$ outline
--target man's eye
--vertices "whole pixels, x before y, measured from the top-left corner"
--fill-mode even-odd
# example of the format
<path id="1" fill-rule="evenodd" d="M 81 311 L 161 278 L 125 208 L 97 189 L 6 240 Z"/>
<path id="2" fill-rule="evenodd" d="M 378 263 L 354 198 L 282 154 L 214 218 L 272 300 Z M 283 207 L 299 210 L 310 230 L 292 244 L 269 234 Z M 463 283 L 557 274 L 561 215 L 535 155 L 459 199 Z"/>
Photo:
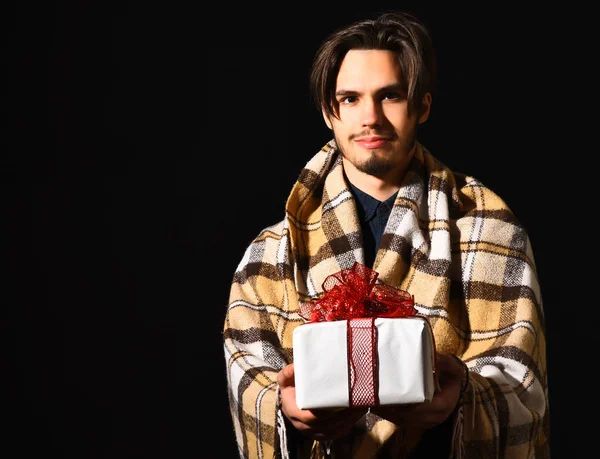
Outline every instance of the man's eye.
<path id="1" fill-rule="evenodd" d="M 391 100 L 395 100 L 402 99 L 402 95 L 398 93 L 387 93 L 383 94 L 383 99 Z"/>
<path id="2" fill-rule="evenodd" d="M 348 97 L 343 97 L 340 101 L 340 103 L 347 104 L 351 104 L 357 101 L 357 98 L 354 96 L 346 96 Z"/>

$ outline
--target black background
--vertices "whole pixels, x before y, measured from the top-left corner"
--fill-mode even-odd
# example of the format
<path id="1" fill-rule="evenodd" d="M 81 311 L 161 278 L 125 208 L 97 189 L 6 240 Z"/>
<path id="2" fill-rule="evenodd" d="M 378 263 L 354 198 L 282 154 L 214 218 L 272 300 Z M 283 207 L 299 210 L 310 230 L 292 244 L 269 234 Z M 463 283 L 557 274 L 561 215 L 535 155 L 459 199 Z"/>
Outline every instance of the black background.
<path id="1" fill-rule="evenodd" d="M 10 371 L 3 445 L 15 459 L 40 454 L 66 458 L 234 458 L 236 451 L 228 409 L 221 334 L 231 278 L 247 244 L 264 227 L 281 219 L 287 194 L 304 164 L 329 138 L 329 133 L 308 97 L 308 69 L 317 45 L 333 28 L 390 6 L 380 3 L 361 9 L 334 5 L 331 11 L 318 11 L 307 5 L 288 5 L 288 10 L 163 5 L 123 2 L 113 5 L 83 1 L 42 6 L 20 3 L 7 31 L 9 83 L 6 172 L 3 184 L 8 228 L 5 329 L 11 341 L 6 348 L 15 366 Z M 582 443 L 573 439 L 580 428 L 569 411 L 574 401 L 565 395 L 573 362 L 564 363 L 564 342 L 556 330 L 564 318 L 566 295 L 561 287 L 567 255 L 557 249 L 560 229 L 552 221 L 563 208 L 563 191 L 552 185 L 564 172 L 566 139 L 557 120 L 557 55 L 561 55 L 555 24 L 570 12 L 526 11 L 486 5 L 486 9 L 437 7 L 398 2 L 394 5 L 414 11 L 431 26 L 439 59 L 440 81 L 429 121 L 422 127 L 421 142 L 450 167 L 474 175 L 501 194 L 529 230 L 537 262 L 547 317 L 553 457 L 565 457 Z"/>

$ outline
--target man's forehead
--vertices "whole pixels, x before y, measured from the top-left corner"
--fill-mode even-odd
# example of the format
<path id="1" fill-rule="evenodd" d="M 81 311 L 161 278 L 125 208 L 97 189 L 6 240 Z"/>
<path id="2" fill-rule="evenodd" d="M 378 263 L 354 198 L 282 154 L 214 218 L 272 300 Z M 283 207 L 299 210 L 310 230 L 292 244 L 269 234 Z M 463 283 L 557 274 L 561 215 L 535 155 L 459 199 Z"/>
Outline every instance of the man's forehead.
<path id="1" fill-rule="evenodd" d="M 358 49 L 348 51 L 342 62 L 337 76 L 336 87 L 336 91 L 355 91 L 360 92 L 368 90 L 376 90 L 387 87 L 397 86 L 402 83 L 402 72 L 395 53 L 385 50 L 369 50 Z"/>

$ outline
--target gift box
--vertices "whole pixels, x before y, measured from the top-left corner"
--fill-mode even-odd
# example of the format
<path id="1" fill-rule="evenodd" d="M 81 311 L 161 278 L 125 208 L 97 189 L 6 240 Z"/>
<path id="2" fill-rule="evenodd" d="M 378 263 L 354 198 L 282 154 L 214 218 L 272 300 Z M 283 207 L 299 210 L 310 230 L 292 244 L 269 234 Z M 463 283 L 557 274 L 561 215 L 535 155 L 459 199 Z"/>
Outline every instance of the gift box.
<path id="1" fill-rule="evenodd" d="M 378 273 L 356 262 L 352 269 L 346 269 L 328 277 L 323 284 L 324 296 L 301 306 L 303 316 L 308 322 L 297 327 L 293 333 L 293 354 L 295 369 L 296 403 L 300 409 L 357 407 L 369 407 L 381 405 L 416 403 L 430 401 L 435 391 L 434 373 L 435 365 L 433 334 L 426 317 L 417 316 L 412 296 L 405 292 L 377 282 Z"/>
<path id="2" fill-rule="evenodd" d="M 420 317 L 398 318 L 377 318 L 362 324 L 353 324 L 353 320 L 309 323 L 297 327 L 293 333 L 293 349 L 295 373 L 296 401 L 299 408 L 305 409 L 416 403 L 431 400 L 435 391 L 434 376 L 434 349 L 431 329 L 426 319 Z M 370 337 L 360 335 L 372 335 L 373 342 Z"/>

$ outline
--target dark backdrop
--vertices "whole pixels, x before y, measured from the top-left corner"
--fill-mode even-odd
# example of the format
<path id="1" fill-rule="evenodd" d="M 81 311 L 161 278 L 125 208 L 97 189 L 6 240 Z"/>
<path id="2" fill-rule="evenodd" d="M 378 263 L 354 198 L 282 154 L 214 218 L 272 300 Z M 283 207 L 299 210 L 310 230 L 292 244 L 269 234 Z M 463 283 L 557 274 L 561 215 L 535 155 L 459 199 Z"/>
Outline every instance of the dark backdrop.
<path id="1" fill-rule="evenodd" d="M 115 7 L 81 1 L 62 5 L 18 5 L 8 31 L 9 79 L 6 172 L 3 185 L 9 233 L 6 262 L 6 336 L 13 338 L 6 348 L 15 368 L 10 370 L 4 446 L 18 459 L 40 454 L 69 458 L 195 458 L 236 456 L 227 400 L 221 333 L 231 277 L 245 247 L 261 228 L 282 218 L 286 196 L 303 165 L 330 137 L 308 97 L 308 70 L 318 43 L 337 26 L 388 5 L 373 5 L 367 10 L 314 12 L 304 4 L 282 11 L 139 4 L 121 2 Z M 573 450 L 574 425 L 567 416 L 567 367 L 561 364 L 562 343 L 557 331 L 565 298 L 556 266 L 562 262 L 551 215 L 557 210 L 558 194 L 549 192 L 550 184 L 562 171 L 550 158 L 560 154 L 564 145 L 553 112 L 556 100 L 554 28 L 547 12 L 488 7 L 484 10 L 425 7 L 405 4 L 432 26 L 440 67 L 440 83 L 430 118 L 421 131 L 421 141 L 449 167 L 473 174 L 501 194 L 530 231 L 546 307 L 554 458 Z"/>

